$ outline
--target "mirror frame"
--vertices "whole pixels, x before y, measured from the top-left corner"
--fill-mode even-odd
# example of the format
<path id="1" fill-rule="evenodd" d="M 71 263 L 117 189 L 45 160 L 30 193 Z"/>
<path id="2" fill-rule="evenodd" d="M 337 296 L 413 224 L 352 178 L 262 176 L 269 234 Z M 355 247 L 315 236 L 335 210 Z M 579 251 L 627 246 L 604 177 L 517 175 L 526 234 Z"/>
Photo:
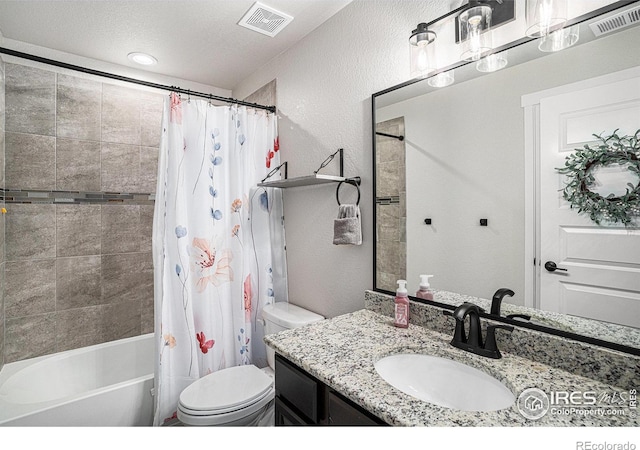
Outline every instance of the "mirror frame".
<path id="1" fill-rule="evenodd" d="M 373 193 L 372 197 L 373 217 L 373 291 L 394 296 L 395 292 L 377 288 L 377 274 L 376 268 L 378 243 L 377 238 L 376 194 L 376 98 L 385 94 L 419 82 L 425 81 L 429 78 L 441 73 L 474 63 L 463 61 L 458 62 L 438 70 L 429 77 L 415 78 L 372 94 L 371 99 L 371 118 L 372 128 L 371 132 L 372 142 Z M 554 335 L 559 337 L 602 347 L 633 355 L 640 356 L 640 348 L 633 347 L 585 335 L 570 332 L 532 323 L 495 315 L 485 312 L 480 312 L 481 317 L 514 326 Z M 638 0 L 625 0 L 615 2 L 586 14 L 568 21 L 565 27 L 569 27 L 592 19 L 604 14 L 620 9 L 638 2 Z M 411 295 L 408 297 L 413 301 L 451 311 L 455 310 L 455 306 L 431 300 L 421 299 Z M 535 40 L 536 38 L 524 37 L 494 49 L 494 53 L 511 49 Z M 452 13 L 448 13 L 430 23 L 436 23 L 449 17 Z"/>

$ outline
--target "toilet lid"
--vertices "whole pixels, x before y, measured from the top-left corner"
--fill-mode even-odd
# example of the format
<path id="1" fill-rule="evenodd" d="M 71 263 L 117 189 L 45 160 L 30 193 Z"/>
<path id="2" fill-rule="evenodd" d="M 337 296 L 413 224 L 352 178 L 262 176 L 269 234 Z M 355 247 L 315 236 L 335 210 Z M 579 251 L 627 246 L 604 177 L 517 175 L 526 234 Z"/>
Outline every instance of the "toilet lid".
<path id="1" fill-rule="evenodd" d="M 226 410 L 243 407 L 265 397 L 268 391 L 272 389 L 273 379 L 255 366 L 251 365 L 246 365 L 224 369 L 202 377 L 183 390 L 179 399 L 182 406 L 193 411 L 204 411 L 213 412 L 217 410 Z"/>

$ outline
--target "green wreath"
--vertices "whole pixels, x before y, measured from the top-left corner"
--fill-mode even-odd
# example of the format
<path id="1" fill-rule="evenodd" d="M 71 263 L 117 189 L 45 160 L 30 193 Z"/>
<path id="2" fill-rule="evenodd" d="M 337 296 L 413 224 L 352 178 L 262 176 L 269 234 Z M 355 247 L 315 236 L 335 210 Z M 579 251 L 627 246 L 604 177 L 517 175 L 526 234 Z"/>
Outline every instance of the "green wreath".
<path id="1" fill-rule="evenodd" d="M 567 183 L 563 191 L 563 196 L 570 204 L 571 208 L 577 208 L 579 213 L 585 213 L 599 226 L 602 222 L 621 223 L 627 226 L 632 225 L 635 217 L 640 216 L 640 180 L 636 186 L 628 182 L 625 195 L 616 196 L 612 193 L 605 197 L 590 190 L 596 181 L 591 169 L 598 166 L 605 166 L 616 164 L 623 166 L 640 177 L 640 129 L 632 136 L 618 136 L 616 129 L 611 136 L 605 137 L 593 134 L 600 143 L 593 146 L 587 145 L 566 157 L 565 167 L 556 169 L 559 173 L 567 175 Z"/>

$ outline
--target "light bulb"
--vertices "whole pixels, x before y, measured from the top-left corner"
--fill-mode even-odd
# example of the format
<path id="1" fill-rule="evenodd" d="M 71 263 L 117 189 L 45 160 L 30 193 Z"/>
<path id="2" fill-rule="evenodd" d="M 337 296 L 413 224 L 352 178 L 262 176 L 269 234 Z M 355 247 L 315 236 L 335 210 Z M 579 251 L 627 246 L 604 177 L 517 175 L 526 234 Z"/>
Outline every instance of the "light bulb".
<path id="1" fill-rule="evenodd" d="M 468 21 L 468 35 L 470 51 L 473 53 L 475 59 L 479 58 L 479 54 L 481 47 L 481 41 L 480 37 L 481 31 L 480 26 L 481 20 L 481 16 L 475 15 L 477 16 L 470 17 Z"/>
<path id="2" fill-rule="evenodd" d="M 417 54 L 416 67 L 419 71 L 423 72 L 427 70 L 428 68 L 428 60 L 427 49 L 426 45 L 419 45 L 418 48 Z"/>

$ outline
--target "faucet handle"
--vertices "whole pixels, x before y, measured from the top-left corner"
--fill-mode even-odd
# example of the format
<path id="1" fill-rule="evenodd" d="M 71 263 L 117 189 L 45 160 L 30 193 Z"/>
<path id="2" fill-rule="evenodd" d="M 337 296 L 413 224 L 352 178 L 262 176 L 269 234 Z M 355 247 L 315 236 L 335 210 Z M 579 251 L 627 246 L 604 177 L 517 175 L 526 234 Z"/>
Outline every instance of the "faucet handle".
<path id="1" fill-rule="evenodd" d="M 503 329 L 511 332 L 515 329 L 511 326 L 505 325 L 488 325 L 487 328 L 487 332 L 486 336 L 484 349 L 491 353 L 490 357 L 497 359 L 501 358 L 501 354 L 497 346 L 495 334 L 495 329 Z"/>

